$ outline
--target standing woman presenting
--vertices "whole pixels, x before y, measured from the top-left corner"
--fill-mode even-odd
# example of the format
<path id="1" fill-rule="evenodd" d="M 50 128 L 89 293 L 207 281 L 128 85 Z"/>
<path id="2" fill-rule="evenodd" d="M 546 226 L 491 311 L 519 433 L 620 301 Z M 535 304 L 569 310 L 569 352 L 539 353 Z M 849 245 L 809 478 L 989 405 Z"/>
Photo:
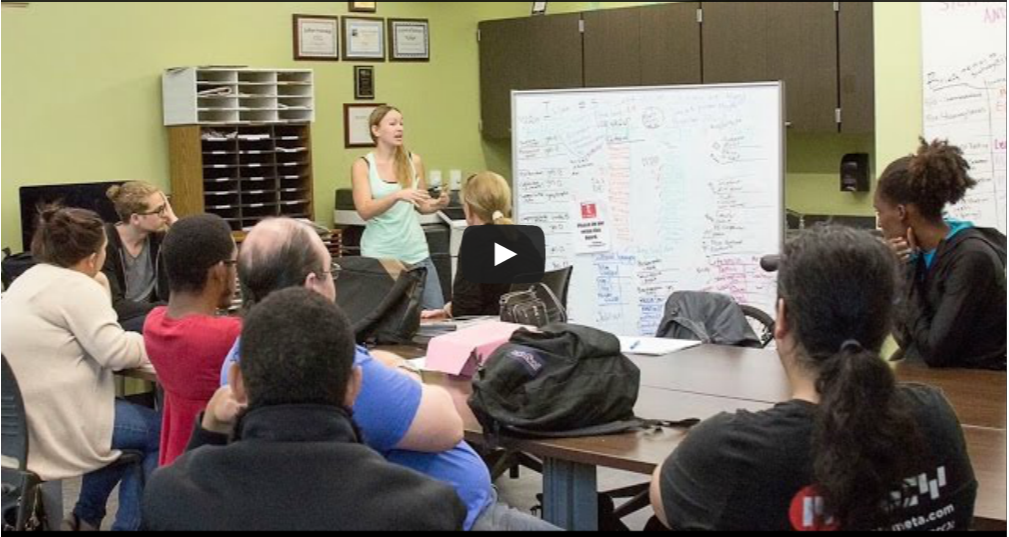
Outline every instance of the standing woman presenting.
<path id="1" fill-rule="evenodd" d="M 375 151 L 356 161 L 352 167 L 353 190 L 356 209 L 367 225 L 362 241 L 362 256 L 371 258 L 395 259 L 411 265 L 424 266 L 428 271 L 422 307 L 426 310 L 440 310 L 445 306 L 444 295 L 437 270 L 431 259 L 430 251 L 419 218 L 419 214 L 430 215 L 447 207 L 451 201 L 446 191 L 435 200 L 428 191 L 423 163 L 420 157 L 407 151 L 404 145 L 404 124 L 402 112 L 392 106 L 380 106 L 370 117 L 371 135 L 377 146 Z"/>

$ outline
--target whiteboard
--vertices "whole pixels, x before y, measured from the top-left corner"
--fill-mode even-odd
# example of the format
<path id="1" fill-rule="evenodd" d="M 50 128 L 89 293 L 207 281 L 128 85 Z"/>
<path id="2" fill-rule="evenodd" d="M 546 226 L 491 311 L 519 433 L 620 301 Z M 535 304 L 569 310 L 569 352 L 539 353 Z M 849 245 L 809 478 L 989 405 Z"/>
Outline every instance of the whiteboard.
<path id="1" fill-rule="evenodd" d="M 783 88 L 779 82 L 766 84 L 513 92 L 513 162 L 517 222 L 543 228 L 547 239 L 547 271 L 574 266 L 569 305 L 571 321 L 626 336 L 656 334 L 667 298 L 675 291 L 718 291 L 773 314 L 776 297 L 776 277 L 760 270 L 760 257 L 781 251 L 784 232 L 784 154 Z"/>
<path id="2" fill-rule="evenodd" d="M 923 3 L 921 4 L 923 21 L 924 123 L 926 140 L 946 139 L 964 149 L 965 155 L 972 167 L 972 174 L 979 183 L 965 201 L 950 210 L 950 216 L 971 221 L 979 226 L 1006 229 L 1006 2 Z"/>

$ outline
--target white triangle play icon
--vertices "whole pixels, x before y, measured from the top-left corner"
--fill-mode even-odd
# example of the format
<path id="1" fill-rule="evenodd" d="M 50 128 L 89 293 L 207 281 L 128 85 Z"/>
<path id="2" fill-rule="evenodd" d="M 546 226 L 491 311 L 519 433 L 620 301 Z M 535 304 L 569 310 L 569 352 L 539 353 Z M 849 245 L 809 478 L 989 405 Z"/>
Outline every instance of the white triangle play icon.
<path id="1" fill-rule="evenodd" d="M 499 266 L 504 263 L 519 255 L 505 248 L 500 245 L 495 243 L 495 267 Z"/>

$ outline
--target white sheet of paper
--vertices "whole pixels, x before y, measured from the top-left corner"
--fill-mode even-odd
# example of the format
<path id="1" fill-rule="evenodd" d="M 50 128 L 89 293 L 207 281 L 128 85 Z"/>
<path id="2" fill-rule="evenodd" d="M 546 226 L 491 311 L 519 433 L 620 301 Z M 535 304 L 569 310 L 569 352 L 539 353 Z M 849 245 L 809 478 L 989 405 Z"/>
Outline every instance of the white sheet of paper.
<path id="1" fill-rule="evenodd" d="M 611 229 L 607 203 L 603 201 L 588 201 L 584 202 L 576 202 L 573 207 L 573 220 L 575 224 L 575 250 L 578 255 L 607 253 L 612 250 Z"/>
<path id="2" fill-rule="evenodd" d="M 701 342 L 680 340 L 652 338 L 630 337 L 620 337 L 621 347 L 622 352 L 626 354 L 649 356 L 663 356 L 687 350 L 701 345 Z"/>

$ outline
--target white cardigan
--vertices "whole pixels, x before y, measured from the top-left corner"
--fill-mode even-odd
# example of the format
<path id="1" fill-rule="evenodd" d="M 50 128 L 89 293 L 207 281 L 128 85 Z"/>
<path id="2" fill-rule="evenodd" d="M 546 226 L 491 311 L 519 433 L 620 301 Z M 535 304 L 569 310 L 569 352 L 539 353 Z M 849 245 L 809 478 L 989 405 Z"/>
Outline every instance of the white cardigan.
<path id="1" fill-rule="evenodd" d="M 107 292 L 94 280 L 81 273 L 48 265 L 38 265 L 22 275 L 3 297 L 0 346 L 16 377 L 24 397 L 29 428 L 29 446 L 28 469 L 48 481 L 77 477 L 105 467 L 118 459 L 120 453 L 111 449 L 115 411 L 114 372 L 150 366 L 141 334 L 127 333 L 121 328 Z"/>

